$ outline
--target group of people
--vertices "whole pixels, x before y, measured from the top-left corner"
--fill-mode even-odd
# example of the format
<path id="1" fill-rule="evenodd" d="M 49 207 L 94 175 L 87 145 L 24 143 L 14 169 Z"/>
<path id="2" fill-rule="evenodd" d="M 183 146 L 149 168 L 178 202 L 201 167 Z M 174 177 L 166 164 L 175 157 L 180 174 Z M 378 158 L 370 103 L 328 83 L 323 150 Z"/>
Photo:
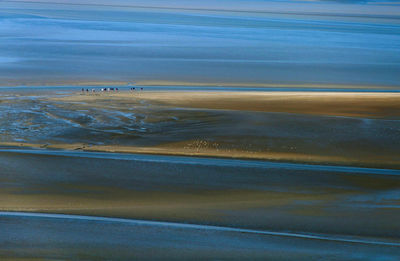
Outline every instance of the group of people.
<path id="1" fill-rule="evenodd" d="M 104 92 L 116 91 L 117 93 L 118 89 L 119 88 L 101 88 L 101 91 Z"/>
<path id="2" fill-rule="evenodd" d="M 109 87 L 107 88 L 101 88 L 100 91 L 103 92 L 117 92 L 120 90 L 117 88 Z M 96 88 L 95 90 L 94 88 L 90 90 L 87 88 L 82 88 L 81 91 L 83 93 L 87 93 L 91 92 L 94 93 L 96 92 Z M 130 89 L 131 93 L 132 91 L 136 91 L 136 88 L 135 87 L 131 87 Z M 143 91 L 143 89 L 141 86 L 140 91 Z"/>
<path id="3" fill-rule="evenodd" d="M 136 88 L 135 87 L 131 87 L 130 90 L 131 91 L 136 91 Z M 143 88 L 140 88 L 140 91 L 143 91 Z"/>

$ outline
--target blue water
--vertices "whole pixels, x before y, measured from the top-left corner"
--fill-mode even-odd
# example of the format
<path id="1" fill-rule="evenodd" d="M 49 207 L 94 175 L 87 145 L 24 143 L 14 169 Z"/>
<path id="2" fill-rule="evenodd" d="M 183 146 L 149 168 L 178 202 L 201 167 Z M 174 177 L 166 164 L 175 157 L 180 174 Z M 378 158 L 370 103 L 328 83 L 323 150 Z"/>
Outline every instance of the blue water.
<path id="1" fill-rule="evenodd" d="M 147 80 L 230 83 L 295 83 L 332 84 L 391 85 L 399 86 L 400 81 L 400 6 L 396 0 L 385 4 L 374 1 L 319 2 L 273 1 L 244 1 L 234 0 L 212 1 L 122 1 L 61 1 L 53 0 L 48 2 L 69 4 L 51 4 L 4 1 L 0 2 L 0 85 L 36 85 L 88 81 L 143 81 Z"/>

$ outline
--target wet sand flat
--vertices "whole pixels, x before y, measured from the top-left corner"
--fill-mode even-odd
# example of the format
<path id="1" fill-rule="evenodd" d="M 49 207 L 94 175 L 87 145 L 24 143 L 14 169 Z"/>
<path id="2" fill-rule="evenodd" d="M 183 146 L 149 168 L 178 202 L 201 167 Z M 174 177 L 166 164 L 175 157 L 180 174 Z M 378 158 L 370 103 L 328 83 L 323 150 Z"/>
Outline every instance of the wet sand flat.
<path id="1" fill-rule="evenodd" d="M 0 95 L 0 246 L 0 258 L 5 260 L 41 258 L 66 259 L 128 259 L 133 256 L 142 259 L 242 259 L 306 260 L 323 257 L 335 260 L 374 260 L 378 258 L 396 260 L 399 255 L 399 224 L 395 221 L 400 214 L 400 175 L 399 168 L 400 146 L 399 95 L 395 93 L 217 92 L 186 91 L 150 92 L 151 91 L 84 94 L 69 91 L 28 93 L 11 92 Z"/>
<path id="2" fill-rule="evenodd" d="M 399 244 L 394 244 L 350 238 L 304 235 L 289 233 L 271 233 L 267 231 L 261 231 L 209 226 L 204 226 L 163 222 L 62 215 L 49 215 L 43 214 L 31 215 L 27 213 L 0 213 L 0 227 L 3 232 L 0 236 L 0 243 L 2 247 L 0 254 L 1 260 L 36 260 L 30 257 L 51 259 L 110 260 L 130 260 L 134 259 L 147 260 L 207 260 L 214 259 L 245 260 L 263 260 L 267 259 L 280 260 L 308 260 L 320 257 L 331 260 L 397 260 L 399 253 Z M 27 241 L 34 242 L 28 245 L 23 244 Z M 8 241 L 7 236 L 16 240 Z"/>
<path id="3" fill-rule="evenodd" d="M 352 165 L 383 168 L 399 168 L 400 149 L 400 132 L 399 107 L 400 93 L 287 92 L 201 91 L 142 91 L 130 92 L 125 90 L 120 92 L 85 94 L 70 92 L 23 95 L 11 92 L 0 97 L 0 142 L 2 146 L 42 147 L 74 150 L 183 155 L 248 158 L 311 163 Z"/>
<path id="4" fill-rule="evenodd" d="M 0 153 L 1 189 L 0 211 L 27 211 L 121 217 L 206 224 L 278 231 L 289 231 L 367 236 L 398 239 L 400 228 L 394 221 L 399 214 L 399 200 L 400 174 L 398 170 L 388 170 L 357 168 L 346 168 L 309 165 L 274 164 L 261 161 L 248 161 L 148 155 L 137 155 L 105 153 L 78 152 L 52 153 L 43 151 L 39 154 L 27 151 L 19 151 L 9 152 L 5 150 Z"/>
<path id="5" fill-rule="evenodd" d="M 394 170 L 278 163 L 255 161 L 148 155 L 40 150 L 1 150 L 0 155 L 1 186 L 0 191 L 0 246 L 0 257 L 5 260 L 21 259 L 28 260 L 32 257 L 42 257 L 58 259 L 102 259 L 124 260 L 134 257 L 142 259 L 166 258 L 171 259 L 204 259 L 213 258 L 249 260 L 271 258 L 277 260 L 297 259 L 306 260 L 322 256 L 334 260 L 374 260 L 379 257 L 394 261 L 400 255 L 399 224 L 395 221 L 400 214 L 400 171 Z M 50 213 L 71 214 L 71 216 L 55 215 Z M 109 219 L 101 217 L 117 217 Z"/>

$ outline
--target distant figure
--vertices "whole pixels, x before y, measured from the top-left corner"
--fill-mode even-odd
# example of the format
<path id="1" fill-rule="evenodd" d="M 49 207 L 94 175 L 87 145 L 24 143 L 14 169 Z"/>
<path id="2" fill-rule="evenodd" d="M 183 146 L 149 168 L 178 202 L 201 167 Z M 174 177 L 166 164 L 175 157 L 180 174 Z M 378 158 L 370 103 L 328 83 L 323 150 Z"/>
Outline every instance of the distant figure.
<path id="1" fill-rule="evenodd" d="M 81 91 L 84 92 L 84 88 L 82 88 Z"/>
<path id="2" fill-rule="evenodd" d="M 95 89 L 92 89 L 92 93 L 96 92 L 95 91 Z"/>
<path id="3" fill-rule="evenodd" d="M 143 91 L 143 88 L 140 88 L 141 91 Z"/>
<path id="4" fill-rule="evenodd" d="M 89 92 L 89 89 L 86 89 L 86 92 Z"/>
<path id="5" fill-rule="evenodd" d="M 114 89 L 117 91 L 118 91 L 118 88 Z"/>

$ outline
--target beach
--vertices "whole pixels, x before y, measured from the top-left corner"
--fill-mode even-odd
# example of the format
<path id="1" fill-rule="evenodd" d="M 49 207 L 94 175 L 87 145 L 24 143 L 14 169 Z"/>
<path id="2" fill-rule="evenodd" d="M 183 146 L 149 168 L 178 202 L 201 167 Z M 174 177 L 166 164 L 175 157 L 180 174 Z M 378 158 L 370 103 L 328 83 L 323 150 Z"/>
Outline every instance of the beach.
<path id="1" fill-rule="evenodd" d="M 0 260 L 20 261 L 47 260 L 305 260 L 400 261 L 400 20 L 400 0 L 330 0 L 326 1 L 266 0 L 0 0 L 0 192 Z"/>

